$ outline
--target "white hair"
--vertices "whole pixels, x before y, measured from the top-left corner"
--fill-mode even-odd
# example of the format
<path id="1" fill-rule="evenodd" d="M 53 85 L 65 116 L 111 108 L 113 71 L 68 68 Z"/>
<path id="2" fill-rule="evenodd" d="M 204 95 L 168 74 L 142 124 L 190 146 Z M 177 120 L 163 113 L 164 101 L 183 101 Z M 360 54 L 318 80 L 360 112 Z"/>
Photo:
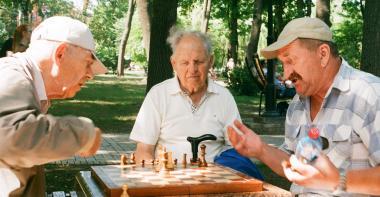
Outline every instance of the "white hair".
<path id="1" fill-rule="evenodd" d="M 170 46 L 173 52 L 174 53 L 178 44 L 183 37 L 189 36 L 193 36 L 200 39 L 203 44 L 207 54 L 207 56 L 211 56 L 212 54 L 212 46 L 210 38 L 205 34 L 201 32 L 197 31 L 189 30 L 179 30 L 174 26 L 170 29 L 169 34 L 169 35 L 167 39 L 167 42 Z"/>

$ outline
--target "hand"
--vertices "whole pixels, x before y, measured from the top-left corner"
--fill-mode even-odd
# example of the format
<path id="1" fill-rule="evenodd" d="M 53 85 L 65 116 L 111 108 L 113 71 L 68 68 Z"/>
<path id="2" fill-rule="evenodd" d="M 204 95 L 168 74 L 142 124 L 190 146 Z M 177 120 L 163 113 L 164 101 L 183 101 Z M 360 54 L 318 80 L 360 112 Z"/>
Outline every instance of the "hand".
<path id="1" fill-rule="evenodd" d="M 79 156 L 84 157 L 86 157 L 93 156 L 97 151 L 100 147 L 101 143 L 101 131 L 100 129 L 96 127 L 95 130 L 95 138 L 94 143 L 90 149 L 88 151 L 79 153 Z"/>
<path id="2" fill-rule="evenodd" d="M 237 131 L 231 126 L 227 126 L 228 134 L 229 138 L 234 148 L 241 154 L 248 157 L 256 157 L 261 155 L 263 147 L 263 144 L 261 138 L 255 133 L 250 129 L 248 128 L 238 120 L 234 120 L 234 124 L 238 131 Z"/>
<path id="3" fill-rule="evenodd" d="M 289 162 L 286 161 L 282 162 L 284 173 L 288 180 L 302 186 L 318 189 L 323 189 L 334 190 L 339 182 L 339 171 L 329 159 L 326 155 L 321 154 L 317 159 L 313 165 L 306 164 L 297 159 L 295 155 L 292 155 L 289 160 Z"/>

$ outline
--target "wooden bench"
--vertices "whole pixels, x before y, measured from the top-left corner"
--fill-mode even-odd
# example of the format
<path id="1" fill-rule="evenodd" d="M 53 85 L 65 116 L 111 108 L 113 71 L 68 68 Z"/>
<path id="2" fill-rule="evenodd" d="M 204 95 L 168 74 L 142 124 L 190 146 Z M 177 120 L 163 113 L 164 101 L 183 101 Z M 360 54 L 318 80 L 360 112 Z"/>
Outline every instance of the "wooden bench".
<path id="1" fill-rule="evenodd" d="M 264 97 L 265 93 L 265 90 L 268 83 L 266 77 L 266 75 L 263 70 L 263 66 L 261 65 L 259 57 L 257 53 L 255 53 L 253 58 L 253 62 L 254 63 L 250 64 L 246 56 L 245 61 L 245 62 L 249 71 L 260 91 L 259 112 L 259 116 L 261 116 L 263 95 Z M 287 108 L 284 110 L 280 110 L 284 107 L 288 106 L 281 106 L 285 101 L 286 105 L 290 99 L 291 100 L 292 99 L 294 95 L 292 96 L 287 96 L 281 97 L 276 94 L 276 99 L 278 100 L 277 104 L 277 108 L 279 111 L 281 115 L 285 115 L 286 111 Z"/>

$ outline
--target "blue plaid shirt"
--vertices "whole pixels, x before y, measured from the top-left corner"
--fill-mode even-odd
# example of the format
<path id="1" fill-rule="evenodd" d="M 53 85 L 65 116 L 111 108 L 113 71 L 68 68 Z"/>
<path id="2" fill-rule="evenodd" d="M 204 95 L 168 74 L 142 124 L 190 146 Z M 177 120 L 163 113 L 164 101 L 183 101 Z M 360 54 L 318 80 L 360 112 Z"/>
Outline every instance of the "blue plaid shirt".
<path id="1" fill-rule="evenodd" d="M 306 135 L 310 128 L 317 127 L 320 131 L 320 135 L 328 139 L 329 147 L 322 152 L 327 155 L 337 168 L 342 169 L 360 169 L 378 166 L 380 161 L 380 78 L 353 68 L 346 63 L 343 59 L 339 71 L 324 99 L 320 111 L 312 122 L 310 118 L 310 102 L 309 97 L 295 96 L 288 109 L 285 125 L 285 140 L 283 144 L 280 148 L 284 151 L 290 154 L 294 154 L 296 146 L 299 140 Z M 331 192 L 311 189 L 303 187 L 293 184 L 291 188 L 292 193 L 301 196 L 319 195 L 326 196 L 332 196 Z M 345 196 L 360 196 L 356 194 L 346 194 Z"/>

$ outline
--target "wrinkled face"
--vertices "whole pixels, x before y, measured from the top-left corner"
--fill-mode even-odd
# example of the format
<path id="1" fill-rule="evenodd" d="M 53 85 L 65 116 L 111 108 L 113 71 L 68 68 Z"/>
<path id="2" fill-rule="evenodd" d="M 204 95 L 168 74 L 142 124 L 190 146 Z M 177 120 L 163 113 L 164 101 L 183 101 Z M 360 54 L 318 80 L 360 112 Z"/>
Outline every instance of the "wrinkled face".
<path id="1" fill-rule="evenodd" d="M 60 59 L 59 64 L 55 63 L 53 66 L 52 73 L 57 72 L 54 80 L 56 86 L 55 91 L 47 95 L 51 99 L 55 99 L 70 98 L 74 96 L 79 91 L 86 81 L 93 78 L 93 74 L 91 68 L 91 64 L 95 61 L 90 51 L 79 47 L 69 45 Z"/>
<path id="2" fill-rule="evenodd" d="M 297 93 L 304 96 L 310 96 L 318 93 L 318 92 L 324 84 L 323 83 L 323 68 L 321 65 L 321 60 L 318 53 L 318 50 L 312 51 L 309 50 L 302 45 L 298 39 L 290 44 L 280 49 L 278 53 L 278 58 L 282 63 L 284 70 L 284 78 L 292 81 L 295 86 Z"/>
<path id="3" fill-rule="evenodd" d="M 199 38 L 192 36 L 184 36 L 179 42 L 171 58 L 171 62 L 179 80 L 182 89 L 186 91 L 191 94 L 207 89 L 207 80 L 208 72 L 211 67 L 213 63 L 213 57 L 207 56 L 207 52 L 205 47 L 203 43 Z"/>

